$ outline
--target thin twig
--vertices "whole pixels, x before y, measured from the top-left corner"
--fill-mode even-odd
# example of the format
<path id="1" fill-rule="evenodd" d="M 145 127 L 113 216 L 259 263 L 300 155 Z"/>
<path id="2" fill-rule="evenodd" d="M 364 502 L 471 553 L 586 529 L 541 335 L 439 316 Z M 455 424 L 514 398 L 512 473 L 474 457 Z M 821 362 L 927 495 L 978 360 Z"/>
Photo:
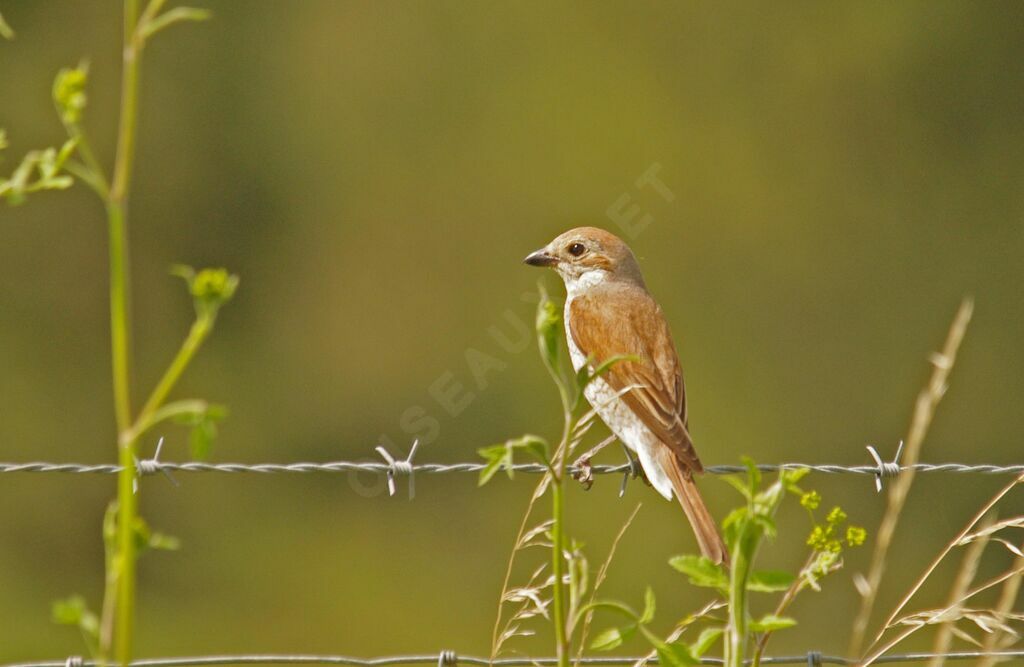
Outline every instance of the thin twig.
<path id="1" fill-rule="evenodd" d="M 596 576 L 590 598 L 590 603 L 595 602 L 597 591 L 605 580 L 612 561 L 616 553 L 618 546 L 640 510 L 642 503 L 638 503 L 625 522 L 620 528 L 611 545 L 609 551 Z M 576 658 L 577 665 L 582 657 L 593 616 L 593 609 L 586 613 L 581 629 L 578 652 Z"/>
<path id="2" fill-rule="evenodd" d="M 983 552 L 990 539 L 990 535 L 983 535 L 969 544 L 951 588 L 948 600 L 949 607 L 955 608 L 967 592 L 976 575 Z M 944 655 L 951 648 L 955 621 L 940 624 L 933 645 L 933 653 L 938 655 L 929 663 L 929 667 L 941 667 L 944 663 Z M 982 530 L 991 526 L 994 520 L 992 515 L 987 515 L 980 524 Z"/>
<path id="3" fill-rule="evenodd" d="M 544 477 L 535 487 L 519 527 L 506 569 L 498 604 L 496 619 L 492 633 L 492 639 L 490 661 L 493 663 L 501 649 L 503 611 L 511 580 L 516 555 L 523 547 L 522 543 L 534 506 L 546 489 L 548 484 L 548 478 Z"/>
<path id="4" fill-rule="evenodd" d="M 1019 575 L 1005 581 L 995 608 L 996 614 L 1003 615 L 1011 612 L 1016 601 L 1023 577 Z M 1015 636 L 998 629 L 986 634 L 983 644 L 983 650 L 990 655 L 1001 648 L 1006 648 L 1014 642 Z M 991 667 L 996 663 L 996 658 L 989 655 L 979 660 L 976 667 Z M 1024 569 L 1024 556 L 1016 556 L 1013 567 L 1018 570 Z"/>
<path id="5" fill-rule="evenodd" d="M 950 542 L 946 546 L 907 593 L 885 621 L 876 637 L 875 642 L 879 640 L 886 629 L 890 628 L 899 614 L 934 571 L 945 557 L 974 527 L 1003 497 L 1024 480 L 1024 475 L 1017 478 L 998 492 L 972 519 L 962 531 Z"/>
<path id="6" fill-rule="evenodd" d="M 938 611 L 933 615 L 937 618 L 943 618 L 967 600 L 1006 581 L 1019 576 L 1024 572 L 1024 568 L 1019 569 L 1012 569 L 990 580 L 966 593 L 963 597 L 954 604 Z M 861 667 L 868 667 L 881 659 L 886 653 L 919 629 L 930 624 L 923 620 L 909 620 L 907 629 L 898 635 L 857 665 Z M 897 626 L 895 624 L 888 624 L 886 629 Z"/>
<path id="7" fill-rule="evenodd" d="M 859 655 L 884 572 L 888 551 L 892 542 L 901 513 L 914 478 L 914 465 L 919 459 L 922 445 L 931 423 L 936 407 L 946 392 L 948 379 L 973 312 L 973 301 L 967 297 L 962 302 L 950 328 L 941 354 L 933 355 L 931 360 L 934 366 L 930 380 L 918 396 L 906 441 L 904 460 L 909 469 L 905 472 L 890 486 L 887 508 L 878 530 L 872 559 L 859 611 L 854 621 L 849 651 L 851 655 Z"/>

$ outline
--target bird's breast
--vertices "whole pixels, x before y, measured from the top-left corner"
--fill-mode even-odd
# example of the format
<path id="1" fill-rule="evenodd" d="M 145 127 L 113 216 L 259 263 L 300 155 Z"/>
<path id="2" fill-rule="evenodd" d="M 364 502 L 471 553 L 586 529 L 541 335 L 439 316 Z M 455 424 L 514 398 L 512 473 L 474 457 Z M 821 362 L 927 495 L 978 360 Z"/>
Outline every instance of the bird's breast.
<path id="1" fill-rule="evenodd" d="M 636 450 L 641 444 L 653 440 L 654 436 L 629 407 L 619 394 L 602 378 L 595 378 L 584 388 L 584 396 L 602 420 L 616 436 L 632 449 Z M 570 298 L 568 298 L 565 307 L 564 317 L 567 345 L 574 370 L 577 371 L 587 363 L 587 356 L 578 346 L 573 338 L 571 327 Z"/>
<path id="2" fill-rule="evenodd" d="M 567 344 L 574 371 L 578 371 L 586 363 L 586 356 L 577 346 L 573 337 L 571 326 L 571 304 L 573 299 L 570 295 L 565 301 L 563 317 Z"/>

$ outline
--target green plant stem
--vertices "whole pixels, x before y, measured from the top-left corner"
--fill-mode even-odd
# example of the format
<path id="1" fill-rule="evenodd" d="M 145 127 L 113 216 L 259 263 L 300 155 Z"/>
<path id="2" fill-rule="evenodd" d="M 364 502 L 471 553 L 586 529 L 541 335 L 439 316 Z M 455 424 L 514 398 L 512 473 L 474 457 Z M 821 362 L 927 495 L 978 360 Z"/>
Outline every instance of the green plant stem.
<path id="1" fill-rule="evenodd" d="M 742 528 L 731 556 L 732 560 L 730 575 L 728 623 L 725 641 L 725 667 L 744 667 L 744 652 L 747 635 L 747 585 L 751 564 L 759 533 L 748 519 Z"/>
<path id="2" fill-rule="evenodd" d="M 113 385 L 116 423 L 119 433 L 124 433 L 131 425 L 130 379 L 130 338 L 128 321 L 129 299 L 127 256 L 127 232 L 124 210 L 121 204 L 111 201 L 108 205 L 111 339 Z"/>
<path id="3" fill-rule="evenodd" d="M 196 399 L 187 399 L 164 405 L 154 411 L 144 420 L 140 417 L 132 428 L 132 437 L 136 440 L 159 423 L 172 419 L 188 415 L 192 416 L 204 414 L 211 406 L 207 401 Z"/>
<path id="4" fill-rule="evenodd" d="M 113 636 L 114 615 L 116 608 L 115 604 L 118 587 L 117 569 L 114 562 L 116 555 L 116 526 L 117 502 L 111 502 L 104 515 L 103 526 L 104 550 L 104 558 L 106 573 L 105 579 L 103 604 L 101 612 L 99 636 L 99 655 L 101 664 L 105 664 Z"/>
<path id="5" fill-rule="evenodd" d="M 114 172 L 111 189 L 111 198 L 115 201 L 123 202 L 127 195 L 134 159 L 137 119 L 138 95 L 142 42 L 136 30 L 139 16 L 139 0 L 124 0 L 124 41 L 121 100 L 118 140 Z"/>
<path id="6" fill-rule="evenodd" d="M 112 182 L 107 205 L 110 245 L 110 283 L 112 359 L 115 412 L 118 427 L 119 461 L 122 467 L 118 480 L 118 553 L 113 562 L 117 572 L 117 601 L 114 640 L 117 660 L 125 666 L 132 658 L 135 610 L 136 558 L 134 528 L 137 516 L 137 499 L 134 492 L 135 468 L 135 439 L 122 437 L 131 427 L 130 388 L 130 361 L 128 251 L 127 219 L 125 211 L 134 155 L 138 101 L 140 45 L 136 33 L 139 10 L 139 0 L 124 0 L 124 39 L 122 81 L 118 141 Z"/>
<path id="7" fill-rule="evenodd" d="M 140 426 L 151 423 L 153 416 L 162 405 L 173 388 L 213 328 L 214 319 L 212 315 L 201 315 L 195 321 L 175 357 L 156 386 L 143 407 L 135 424 Z"/>
<path id="8" fill-rule="evenodd" d="M 136 572 L 136 558 L 134 527 L 137 519 L 137 499 L 133 489 L 136 476 L 134 446 L 134 440 L 121 443 L 119 462 L 122 467 L 118 477 L 118 552 L 113 562 L 118 575 L 115 640 L 117 660 L 124 666 L 131 660 L 133 639 Z"/>
<path id="9" fill-rule="evenodd" d="M 569 667 L 569 651 L 565 611 L 564 588 L 563 582 L 564 576 L 564 490 L 562 478 L 553 479 L 552 486 L 553 523 L 552 532 L 552 571 L 554 579 L 553 592 L 553 620 L 555 633 L 556 653 L 559 667 Z"/>
<path id="10" fill-rule="evenodd" d="M 560 373 L 550 369 L 558 387 L 563 410 L 563 433 L 550 474 L 552 475 L 553 520 L 552 537 L 552 570 L 554 579 L 553 596 L 553 620 L 555 627 L 556 653 L 559 667 L 569 667 L 571 654 L 566 614 L 564 575 L 565 557 L 565 514 L 564 499 L 566 468 L 569 456 L 569 445 L 573 427 L 573 404 Z"/>
<path id="11" fill-rule="evenodd" d="M 784 594 L 780 600 L 774 612 L 774 616 L 782 616 L 785 611 L 806 585 L 806 580 L 803 575 L 815 560 L 815 552 L 812 551 L 797 577 Z M 773 632 L 769 631 L 762 633 L 755 645 L 755 649 L 751 659 L 751 667 L 760 667 L 763 656 Z"/>
<path id="12" fill-rule="evenodd" d="M 103 170 L 92 149 L 87 137 L 78 123 L 65 123 L 65 128 L 69 137 L 77 142 L 76 151 L 83 161 L 82 165 L 70 160 L 65 166 L 65 169 L 79 178 L 93 189 L 104 202 L 109 202 L 110 196 L 110 187 L 106 180 Z"/>
<path id="13" fill-rule="evenodd" d="M 567 462 L 569 455 L 569 443 L 573 427 L 572 407 L 568 393 L 556 377 L 563 406 L 564 427 L 561 441 L 555 455 L 556 459 L 550 472 L 552 479 L 553 526 L 552 531 L 552 571 L 554 579 L 553 592 L 553 621 L 555 628 L 556 652 L 559 667 L 568 667 L 570 662 L 570 649 L 566 613 L 564 577 L 565 531 L 564 483 Z"/>

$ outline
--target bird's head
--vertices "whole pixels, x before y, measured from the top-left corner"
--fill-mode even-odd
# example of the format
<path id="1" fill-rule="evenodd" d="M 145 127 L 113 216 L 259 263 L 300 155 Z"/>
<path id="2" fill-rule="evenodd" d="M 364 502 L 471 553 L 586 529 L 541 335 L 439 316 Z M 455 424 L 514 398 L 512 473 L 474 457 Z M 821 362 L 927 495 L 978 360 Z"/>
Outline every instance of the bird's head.
<path id="1" fill-rule="evenodd" d="M 527 256 L 524 261 L 528 265 L 554 268 L 563 279 L 568 290 L 572 292 L 609 280 L 628 281 L 644 286 L 638 263 L 628 245 L 612 233 L 593 227 L 579 227 L 568 231 L 558 236 L 547 245 Z"/>

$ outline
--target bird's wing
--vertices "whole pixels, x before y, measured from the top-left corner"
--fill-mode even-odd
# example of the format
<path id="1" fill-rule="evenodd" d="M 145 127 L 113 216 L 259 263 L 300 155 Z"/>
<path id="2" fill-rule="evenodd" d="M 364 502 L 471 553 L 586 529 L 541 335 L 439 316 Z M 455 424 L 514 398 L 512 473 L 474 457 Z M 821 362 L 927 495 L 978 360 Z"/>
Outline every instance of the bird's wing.
<path id="1" fill-rule="evenodd" d="M 644 290 L 610 287 L 599 292 L 575 297 L 570 304 L 570 331 L 574 341 L 584 355 L 590 357 L 594 368 L 615 355 L 633 355 L 638 361 L 626 360 L 614 364 L 602 377 L 617 392 L 627 390 L 622 399 L 662 443 L 668 446 L 688 470 L 701 473 L 703 469 L 687 429 L 685 391 L 679 361 L 667 324 L 659 306 Z"/>

